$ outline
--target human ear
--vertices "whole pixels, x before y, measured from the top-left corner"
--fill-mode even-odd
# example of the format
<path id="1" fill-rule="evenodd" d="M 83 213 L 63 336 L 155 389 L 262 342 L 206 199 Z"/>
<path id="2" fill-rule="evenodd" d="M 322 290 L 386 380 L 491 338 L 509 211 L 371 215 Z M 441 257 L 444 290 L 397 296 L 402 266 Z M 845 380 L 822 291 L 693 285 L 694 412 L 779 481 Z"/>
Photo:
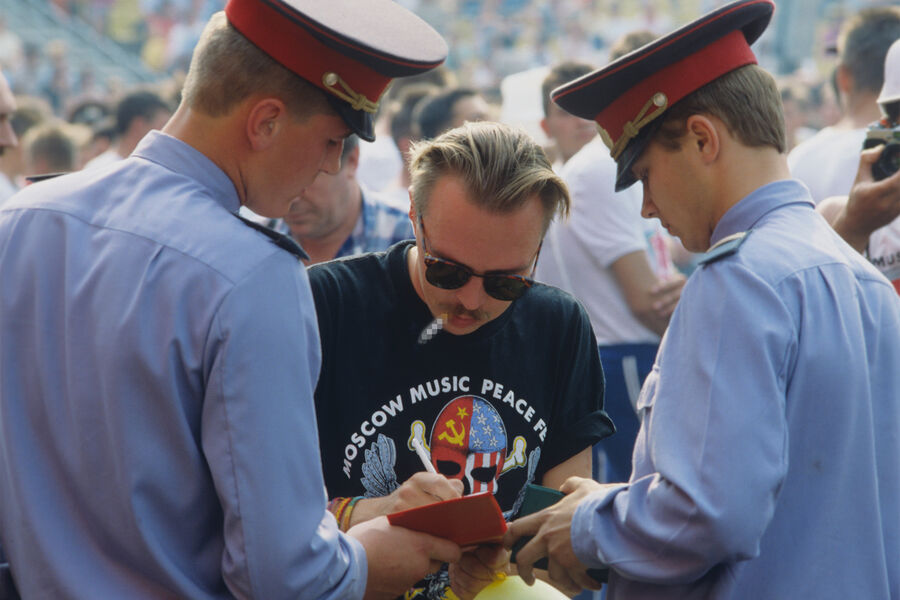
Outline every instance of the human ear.
<path id="1" fill-rule="evenodd" d="M 854 77 L 852 71 L 844 65 L 840 65 L 836 67 L 834 75 L 835 79 L 835 84 L 841 95 L 847 95 L 854 88 Z"/>
<path id="2" fill-rule="evenodd" d="M 686 127 L 691 148 L 695 149 L 704 163 L 709 163 L 713 161 L 718 157 L 721 147 L 721 139 L 719 129 L 720 120 L 714 121 L 709 117 L 697 114 L 689 116 L 686 122 Z"/>
<path id="3" fill-rule="evenodd" d="M 264 98 L 253 105 L 247 114 L 246 127 L 246 133 L 251 147 L 255 150 L 264 150 L 272 144 L 279 132 L 287 115 L 287 109 L 284 103 L 276 98 Z"/>

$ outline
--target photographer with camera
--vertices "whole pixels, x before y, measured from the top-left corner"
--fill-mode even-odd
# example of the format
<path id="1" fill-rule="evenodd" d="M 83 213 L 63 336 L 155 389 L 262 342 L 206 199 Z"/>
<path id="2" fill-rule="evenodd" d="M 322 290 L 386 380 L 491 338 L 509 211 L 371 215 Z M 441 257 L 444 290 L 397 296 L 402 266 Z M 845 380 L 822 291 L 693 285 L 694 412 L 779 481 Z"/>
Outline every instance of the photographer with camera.
<path id="1" fill-rule="evenodd" d="M 900 37 L 900 6 L 880 6 L 864 8 L 848 19 L 842 27 L 837 42 L 838 63 L 834 72 L 834 83 L 843 116 L 838 122 L 823 129 L 790 151 L 788 161 L 792 177 L 801 180 L 808 188 L 817 205 L 830 196 L 847 195 L 853 185 L 855 169 L 859 159 L 859 150 L 866 136 L 868 125 L 880 118 L 877 98 L 883 83 L 883 69 L 885 57 L 891 44 Z"/>
<path id="2" fill-rule="evenodd" d="M 884 117 L 869 126 L 855 182 L 848 197 L 830 197 L 816 208 L 843 238 L 858 251 L 864 254 L 889 279 L 900 294 L 900 174 L 897 169 L 900 165 L 900 39 L 892 44 L 886 57 L 884 84 L 877 101 Z"/>

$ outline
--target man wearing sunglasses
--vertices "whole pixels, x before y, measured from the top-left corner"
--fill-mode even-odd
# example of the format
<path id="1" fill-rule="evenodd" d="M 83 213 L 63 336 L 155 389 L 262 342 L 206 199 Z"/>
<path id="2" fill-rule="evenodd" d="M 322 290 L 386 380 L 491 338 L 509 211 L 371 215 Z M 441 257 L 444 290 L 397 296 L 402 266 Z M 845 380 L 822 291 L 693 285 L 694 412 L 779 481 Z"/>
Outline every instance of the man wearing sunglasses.
<path id="1" fill-rule="evenodd" d="M 326 485 L 340 523 L 346 527 L 383 514 L 464 494 L 491 492 L 508 516 L 517 508 L 528 482 L 557 488 L 571 475 L 591 476 L 591 446 L 614 430 L 602 408 L 603 376 L 587 313 L 569 294 L 531 280 L 545 231 L 555 214 L 568 212 L 568 191 L 534 141 L 524 133 L 494 122 L 468 123 L 412 149 L 410 214 L 417 240 L 398 243 L 385 252 L 320 264 L 309 271 L 320 326 L 323 360 L 316 396 L 320 441 Z M 482 550 L 452 567 L 454 592 L 465 599 L 490 581 L 488 570 L 505 564 L 506 554 Z M 413 597 L 438 598 L 448 584 L 449 574 L 439 571 L 413 591 Z M 414 448 L 420 445 L 437 474 L 426 473 Z"/>

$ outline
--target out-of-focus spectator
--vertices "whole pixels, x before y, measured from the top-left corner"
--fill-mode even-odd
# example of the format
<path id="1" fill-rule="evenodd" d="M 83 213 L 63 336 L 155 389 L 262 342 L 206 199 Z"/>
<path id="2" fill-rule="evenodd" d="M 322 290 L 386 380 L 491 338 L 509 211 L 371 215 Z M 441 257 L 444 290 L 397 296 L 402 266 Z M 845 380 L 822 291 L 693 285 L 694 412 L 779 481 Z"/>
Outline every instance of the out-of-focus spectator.
<path id="1" fill-rule="evenodd" d="M 417 11 L 442 33 L 450 44 L 451 55 L 447 64 L 460 84 L 475 88 L 491 99 L 505 77 L 524 69 L 575 59 L 592 64 L 600 64 L 606 60 L 609 48 L 622 33 L 642 28 L 658 31 L 675 17 L 692 13 L 701 7 L 696 0 L 686 3 L 647 2 L 642 0 L 609 1 L 563 0 L 468 0 L 464 2 L 450 2 L 446 0 L 416 0 Z M 226 0 L 56 0 L 50 4 L 58 18 L 73 27 L 93 29 L 97 33 L 115 40 L 124 48 L 143 58 L 149 68 L 158 73 L 173 74 L 186 69 L 189 53 L 196 43 L 200 24 L 213 12 L 222 8 Z M 76 74 L 82 66 L 72 58 L 69 84 L 79 93 Z M 12 87 L 16 93 L 35 94 L 37 89 L 28 89 L 29 81 L 22 80 Z M 45 39 L 32 47 L 40 64 L 46 60 L 39 51 Z M 366 144 L 362 148 L 361 174 L 367 170 Z M 105 87 L 105 75 L 98 73 L 101 88 Z M 14 68 L 10 64 L 7 74 L 12 82 Z"/>
<path id="2" fill-rule="evenodd" d="M 541 95 L 544 117 L 539 123 L 547 137 L 553 144 L 552 153 L 555 159 L 554 170 L 558 170 L 587 143 L 597 135 L 596 125 L 593 121 L 581 118 L 569 113 L 551 101 L 550 96 L 551 91 L 561 85 L 591 72 L 595 69 L 586 63 L 568 61 L 555 65 L 543 80 L 541 88 Z"/>
<path id="3" fill-rule="evenodd" d="M 550 71 L 551 67 L 547 65 L 542 65 L 509 75 L 500 82 L 500 99 L 497 114 L 498 121 L 524 130 L 537 142 L 541 145 L 551 162 L 555 162 L 555 150 L 541 127 L 541 122 L 545 115 L 541 91 L 542 83 Z"/>
<path id="4" fill-rule="evenodd" d="M 2 72 L 0 72 L 0 161 L 8 148 L 17 146 L 18 138 L 12 126 L 11 117 L 16 108 L 16 101 Z M 17 187 L 0 168 L 0 204 L 15 192 Z"/>
<path id="5" fill-rule="evenodd" d="M 779 78 L 779 84 L 784 108 L 786 132 L 789 150 L 808 140 L 824 128 L 835 125 L 841 119 L 842 115 L 832 77 L 825 80 L 799 71 Z"/>
<path id="6" fill-rule="evenodd" d="M 402 168 L 392 182 L 381 191 L 395 206 L 405 209 L 409 208 L 409 196 L 410 174 L 408 169 L 411 145 L 420 138 L 418 127 L 414 120 L 413 115 L 416 105 L 425 98 L 438 93 L 440 88 L 430 83 L 423 82 L 412 86 L 406 86 L 397 98 L 390 105 L 390 139 L 397 149 L 402 161 Z"/>
<path id="7" fill-rule="evenodd" d="M 40 96 L 40 78 L 45 70 L 43 52 L 37 44 L 26 42 L 23 48 L 22 60 L 18 64 L 12 65 L 6 74 L 11 88 L 16 95 Z"/>
<path id="8" fill-rule="evenodd" d="M 63 108 L 66 109 L 70 106 L 89 100 L 98 100 L 105 96 L 106 90 L 105 86 L 101 84 L 97 77 L 97 71 L 90 65 L 82 65 L 78 71 L 77 76 L 73 79 L 71 88 L 73 97 L 68 99 Z"/>
<path id="9" fill-rule="evenodd" d="M 147 20 L 147 38 L 141 51 L 141 55 L 145 63 L 152 69 L 158 71 L 164 71 L 168 66 L 168 39 L 171 31 L 177 22 L 176 5 L 170 0 L 163 0 L 156 9 L 149 14 Z"/>
<path id="10" fill-rule="evenodd" d="M 341 257 L 383 250 L 400 241 L 414 238 L 413 230 L 407 212 L 391 205 L 378 195 L 362 188 L 356 177 L 360 149 L 357 135 L 345 139 L 340 169 L 335 175 L 320 171 L 315 179 L 291 205 L 282 225 L 277 228 L 290 235 L 300 244 L 310 257 L 306 264 L 313 264 Z"/>
<path id="11" fill-rule="evenodd" d="M 407 86 L 396 100 L 391 105 L 390 135 L 404 159 L 404 166 L 408 165 L 409 159 L 409 152 L 413 142 L 421 138 L 421 133 L 414 119 L 414 112 L 417 105 L 424 99 L 440 93 L 440 88 L 432 84 L 423 83 L 413 86 Z M 409 179 L 407 171 L 406 182 Z"/>
<path id="12" fill-rule="evenodd" d="M 808 123 L 810 106 L 809 97 L 809 87 L 788 78 L 779 82 L 779 86 L 783 106 L 788 147 L 793 149 L 803 138 Z"/>
<path id="13" fill-rule="evenodd" d="M 27 176 L 70 172 L 78 168 L 80 138 L 74 126 L 60 119 L 52 119 L 30 129 L 21 140 L 24 157 L 24 171 Z"/>
<path id="14" fill-rule="evenodd" d="M 861 155 L 858 175 L 848 197 L 830 197 L 817 206 L 817 210 L 848 243 L 861 253 L 892 282 L 900 295 L 900 171 L 880 181 L 874 181 L 871 172 L 872 164 L 880 154 L 880 149 L 869 149 Z"/>
<path id="15" fill-rule="evenodd" d="M 66 120 L 70 123 L 75 124 L 82 124 L 93 127 L 93 126 L 112 114 L 112 110 L 108 104 L 102 100 L 92 99 L 86 99 L 76 104 L 73 104 L 69 109 L 66 116 Z"/>
<path id="16" fill-rule="evenodd" d="M 90 136 L 86 143 L 81 149 L 80 162 L 82 169 L 93 159 L 108 151 L 113 145 L 117 138 L 115 120 L 114 116 L 108 116 L 94 123 L 90 127 Z"/>
<path id="17" fill-rule="evenodd" d="M 168 63 L 170 69 L 182 69 L 186 70 L 189 63 L 191 54 L 201 34 L 205 19 L 202 12 L 203 2 L 193 1 L 187 6 L 182 9 L 176 22 L 170 30 L 167 48 Z"/>
<path id="18" fill-rule="evenodd" d="M 627 0 L 623 2 L 575 0 L 545 2 L 538 0 L 469 0 L 460 3 L 443 0 L 416 0 L 417 10 L 451 42 L 447 73 L 456 81 L 448 81 L 447 85 L 464 85 L 478 90 L 489 102 L 493 102 L 503 80 L 516 69 L 533 68 L 571 59 L 598 65 L 607 60 L 609 48 L 622 33 L 646 27 L 657 31 L 675 18 L 687 17 L 710 2 L 668 3 Z M 85 28 L 82 18 L 99 34 L 125 41 L 123 46 L 136 51 L 150 69 L 160 74 L 173 75 L 186 70 L 188 53 L 195 45 L 200 23 L 215 10 L 223 8 L 226 0 L 56 0 L 51 6 L 56 16 L 68 26 Z M 135 82 L 106 72 L 100 64 L 87 63 L 97 69 L 95 76 L 76 53 L 68 53 L 66 69 L 53 68 L 47 52 L 47 40 L 30 41 L 29 36 L 18 30 L 16 13 L 5 15 L 11 40 L 20 34 L 24 43 L 18 57 L 4 69 L 15 94 L 49 94 L 61 117 L 72 97 L 100 93 L 113 99 Z M 394 180 L 402 165 L 394 150 L 378 141 L 373 145 L 362 143 L 359 177 L 378 192 Z M 818 31 L 834 28 L 819 35 L 823 48 L 834 42 L 845 11 L 837 2 L 825 2 L 825 9 L 835 9 L 807 24 Z M 803 65 L 802 86 L 807 86 L 811 102 L 822 88 L 808 73 L 821 70 L 825 52 L 812 54 Z M 816 118 L 816 110 L 811 108 L 796 140 L 806 139 L 810 130 L 834 124 L 835 120 Z M 763 64 L 774 64 L 783 45 L 769 41 L 760 59 Z M 379 124 L 379 134 L 388 132 L 389 118 Z M 0 30 L 0 67 L 2 63 L 3 34 Z M 536 139 L 542 140 L 544 135 L 537 130 Z M 36 14 L 45 8 L 34 6 Z M 389 90 L 385 102 L 395 93 Z M 796 32 L 796 22 L 789 31 Z"/>
<path id="19" fill-rule="evenodd" d="M 113 0 L 107 18 L 107 36 L 130 52 L 137 54 L 142 46 L 147 34 L 145 17 L 141 13 L 139 0 Z"/>
<path id="20" fill-rule="evenodd" d="M 441 89 L 454 85 L 455 76 L 442 66 L 427 72 L 395 81 L 386 93 L 381 105 L 376 124 L 377 139 L 372 143 L 365 142 L 360 145 L 360 163 L 357 172 L 358 179 L 367 189 L 377 192 L 387 191 L 391 196 L 396 196 L 395 186 L 398 179 L 405 178 L 406 160 L 402 155 L 403 150 L 390 135 L 397 101 L 404 96 L 407 87 L 418 87 L 426 85 Z M 404 197 L 400 198 L 399 205 L 408 205 L 408 194 L 404 193 Z"/>
<path id="21" fill-rule="evenodd" d="M 838 122 L 842 116 L 838 93 L 832 78 L 828 81 L 822 81 L 808 86 L 810 107 L 809 120 L 809 125 L 812 130 L 806 133 L 806 137 L 802 140 L 798 140 L 798 143 L 813 136 L 818 130 Z"/>
<path id="22" fill-rule="evenodd" d="M 848 197 L 831 197 L 820 203 L 817 209 L 843 238 L 858 251 L 864 254 L 893 284 L 900 294 L 900 170 L 886 176 L 880 172 L 877 180 L 872 166 L 880 159 L 887 146 L 876 147 L 862 152 L 856 179 Z M 884 118 L 881 124 L 887 129 L 900 128 L 900 38 L 891 45 L 884 66 L 885 81 L 878 99 Z"/>
<path id="23" fill-rule="evenodd" d="M 385 94 L 387 103 L 392 103 L 404 96 L 406 87 L 419 87 L 424 84 L 430 85 L 440 89 L 447 89 L 459 86 L 458 74 L 449 70 L 445 65 L 443 65 L 432 70 L 413 76 L 395 81 Z"/>
<path id="24" fill-rule="evenodd" d="M 491 107 L 480 93 L 475 89 L 464 87 L 456 87 L 439 93 L 425 99 L 416 106 L 413 117 L 416 122 L 422 139 L 428 140 L 433 139 L 447 130 L 460 126 L 466 122 L 474 122 L 491 119 Z"/>
<path id="25" fill-rule="evenodd" d="M 48 61 L 38 75 L 39 83 L 39 92 L 51 105 L 56 114 L 60 114 L 66 101 L 76 93 L 72 85 L 70 68 L 68 60 L 68 48 L 62 40 L 53 40 L 47 45 L 46 52 Z"/>
<path id="26" fill-rule="evenodd" d="M 81 168 L 91 160 L 109 149 L 116 137 L 115 122 L 111 107 L 105 101 L 90 99 L 86 99 L 70 107 L 66 121 L 74 125 L 79 125 L 87 128 L 87 137 L 79 146 L 78 168 Z"/>
<path id="27" fill-rule="evenodd" d="M 52 109 L 42 98 L 29 96 L 19 96 L 15 98 L 14 110 L 8 118 L 9 123 L 17 141 L 15 144 L 6 146 L 0 158 L 0 178 L 7 190 L 12 189 L 13 193 L 24 185 L 23 175 L 25 167 L 21 141 L 22 137 L 33 127 L 52 117 Z M 0 91 L 0 96 L 5 95 Z M 0 203 L 4 199 L 0 198 Z"/>
<path id="28" fill-rule="evenodd" d="M 838 40 L 839 61 L 834 76 L 843 115 L 837 124 L 823 129 L 813 137 L 795 147 L 789 154 L 789 165 L 793 177 L 802 181 L 810 189 L 813 199 L 817 203 L 830 196 L 847 195 L 853 182 L 867 125 L 879 119 L 880 113 L 876 100 L 883 83 L 883 67 L 888 48 L 900 35 L 900 6 L 885 6 L 864 9 L 845 22 Z"/>
<path id="29" fill-rule="evenodd" d="M 125 95 L 118 103 L 116 109 L 116 127 L 117 139 L 110 148 L 87 163 L 84 168 L 93 168 L 113 163 L 130 155 L 141 139 L 152 130 L 162 128 L 171 115 L 172 110 L 170 106 L 161 95 L 154 91 L 144 89 L 140 89 Z"/>
<path id="30" fill-rule="evenodd" d="M 23 44 L 20 36 L 13 31 L 9 29 L 6 18 L 0 14 L 0 69 L 7 70 L 18 63 L 21 60 L 23 51 Z"/>

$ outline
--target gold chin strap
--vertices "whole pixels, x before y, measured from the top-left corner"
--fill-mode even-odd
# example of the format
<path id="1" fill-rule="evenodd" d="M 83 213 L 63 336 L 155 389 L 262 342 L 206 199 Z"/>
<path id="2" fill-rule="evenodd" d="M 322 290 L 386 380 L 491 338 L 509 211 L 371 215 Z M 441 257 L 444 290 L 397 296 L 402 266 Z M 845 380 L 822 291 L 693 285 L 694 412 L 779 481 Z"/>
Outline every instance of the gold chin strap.
<path id="1" fill-rule="evenodd" d="M 637 136 L 641 129 L 664 112 L 668 105 L 667 96 L 661 92 L 656 92 L 646 103 L 634 119 L 625 123 L 623 127 L 623 135 L 614 142 L 608 132 L 598 124 L 599 135 L 604 143 L 610 150 L 610 155 L 616 161 L 631 139 Z"/>
<path id="2" fill-rule="evenodd" d="M 333 72 L 327 72 L 322 76 L 322 81 L 328 91 L 348 103 L 355 110 L 362 110 L 369 113 L 375 113 L 378 108 L 378 102 L 373 102 L 365 96 L 354 91 L 340 76 Z"/>

